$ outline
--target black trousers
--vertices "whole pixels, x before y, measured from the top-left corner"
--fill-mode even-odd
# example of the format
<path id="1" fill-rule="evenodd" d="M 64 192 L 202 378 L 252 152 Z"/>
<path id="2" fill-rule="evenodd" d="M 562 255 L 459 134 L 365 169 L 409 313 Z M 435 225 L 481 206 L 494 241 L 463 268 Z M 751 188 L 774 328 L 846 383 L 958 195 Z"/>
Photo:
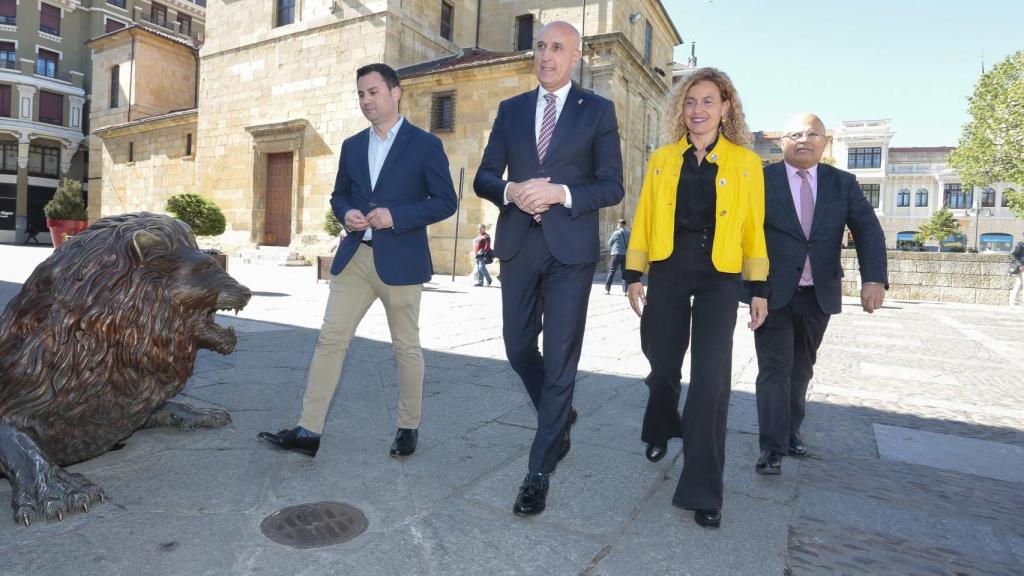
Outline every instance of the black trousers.
<path id="1" fill-rule="evenodd" d="M 612 285 L 615 279 L 616 271 L 618 271 L 622 278 L 623 284 L 623 291 L 625 292 L 627 288 L 624 275 L 626 258 L 625 254 L 610 255 L 609 266 L 606 277 L 605 288 L 606 292 L 610 291 Z"/>
<path id="2" fill-rule="evenodd" d="M 649 274 L 647 300 L 641 321 L 641 346 L 652 367 L 646 382 L 649 388 L 649 398 L 643 422 L 642 440 L 649 443 L 662 443 L 673 437 L 683 437 L 684 466 L 673 498 L 673 504 L 686 509 L 720 509 L 722 505 L 726 426 L 730 391 L 733 335 L 736 321 L 740 286 L 740 275 L 716 271 L 710 259 L 713 231 L 695 232 L 684 230 L 675 234 L 673 254 L 666 260 L 652 263 Z M 692 350 L 688 392 L 681 419 L 678 413 L 683 360 L 688 348 Z"/>
<path id="3" fill-rule="evenodd" d="M 520 377 L 537 411 L 538 425 L 529 457 L 529 472 L 549 473 L 555 470 L 563 431 L 570 413 L 578 364 L 580 358 L 588 304 L 593 278 L 594 263 L 568 265 L 558 262 L 550 253 L 541 228 L 531 227 L 518 254 L 514 258 L 501 262 L 503 321 L 503 335 L 506 353 L 512 368 Z M 543 329 L 543 355 L 538 348 L 538 336 Z"/>
<path id="4" fill-rule="evenodd" d="M 813 373 L 813 366 L 830 317 L 821 310 L 813 288 L 797 290 L 788 304 L 783 308 L 770 311 L 764 324 L 755 332 L 755 345 L 759 369 L 756 381 L 756 390 L 759 425 L 759 442 L 761 450 L 770 450 L 783 454 L 788 454 L 791 436 L 799 433 L 806 411 L 806 392 Z"/>

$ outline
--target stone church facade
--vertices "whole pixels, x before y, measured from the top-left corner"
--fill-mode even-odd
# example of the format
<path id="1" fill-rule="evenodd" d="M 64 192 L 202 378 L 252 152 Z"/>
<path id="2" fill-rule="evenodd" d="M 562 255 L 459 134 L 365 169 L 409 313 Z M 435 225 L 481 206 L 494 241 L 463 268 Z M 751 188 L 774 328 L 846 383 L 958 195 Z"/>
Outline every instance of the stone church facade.
<path id="1" fill-rule="evenodd" d="M 456 186 L 462 172 L 464 185 L 459 213 L 429 228 L 436 272 L 468 273 L 472 269 L 471 242 L 477 223 L 494 224 L 498 210 L 473 194 L 471 185 L 500 100 L 535 87 L 530 46 L 543 23 L 564 19 L 580 28 L 584 36 L 584 62 L 575 78 L 581 85 L 615 101 L 622 143 L 627 201 L 603 212 L 603 232 L 611 230 L 614 220 L 633 213 L 648 153 L 659 143 L 663 97 L 673 81 L 673 48 L 683 41 L 660 0 L 597 0 L 583 4 L 554 1 L 492 0 L 378 0 L 371 2 L 211 0 L 207 3 L 206 41 L 196 54 L 199 67 L 189 63 L 194 49 L 165 37 L 129 30 L 93 42 L 94 74 L 100 75 L 117 61 L 123 62 L 134 36 L 134 68 L 153 70 L 158 87 L 134 92 L 136 114 L 130 121 L 104 110 L 105 95 L 99 94 L 91 111 L 97 172 L 102 176 L 90 195 L 91 216 L 146 209 L 159 211 L 170 194 L 194 191 L 215 201 L 225 212 L 230 229 L 221 240 L 227 246 L 275 245 L 296 247 L 326 238 L 321 228 L 334 181 L 342 141 L 368 125 L 359 110 L 355 87 L 355 69 L 371 62 L 384 62 L 399 70 L 403 86 L 402 113 L 415 124 L 438 135 L 444 142 Z M 144 55 L 137 48 L 144 43 L 151 49 Z"/>

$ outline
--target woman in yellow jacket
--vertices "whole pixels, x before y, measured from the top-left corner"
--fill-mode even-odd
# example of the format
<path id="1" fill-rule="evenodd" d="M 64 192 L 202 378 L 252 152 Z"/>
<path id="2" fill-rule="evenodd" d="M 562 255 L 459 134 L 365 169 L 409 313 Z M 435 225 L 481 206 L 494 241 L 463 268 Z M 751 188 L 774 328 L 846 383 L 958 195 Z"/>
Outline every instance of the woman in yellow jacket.
<path id="1" fill-rule="evenodd" d="M 650 393 L 642 430 L 648 460 L 656 462 L 665 455 L 669 438 L 683 437 L 684 466 L 673 499 L 674 506 L 695 511 L 695 522 L 704 527 L 718 527 L 721 520 L 726 423 L 731 383 L 732 344 L 742 278 L 750 283 L 753 293 L 750 328 L 757 329 L 768 313 L 764 290 L 769 267 L 763 229 L 764 211 L 763 173 L 759 156 L 744 147 L 750 141 L 739 97 L 729 77 L 717 69 L 703 67 L 671 90 L 666 107 L 667 132 L 673 142 L 657 150 L 650 156 L 625 260 L 630 304 L 641 317 L 641 346 L 652 367 L 646 380 Z M 689 387 L 681 419 L 678 413 L 683 359 L 688 347 L 692 350 Z M 643 272 L 649 274 L 647 297 L 640 281 Z"/>

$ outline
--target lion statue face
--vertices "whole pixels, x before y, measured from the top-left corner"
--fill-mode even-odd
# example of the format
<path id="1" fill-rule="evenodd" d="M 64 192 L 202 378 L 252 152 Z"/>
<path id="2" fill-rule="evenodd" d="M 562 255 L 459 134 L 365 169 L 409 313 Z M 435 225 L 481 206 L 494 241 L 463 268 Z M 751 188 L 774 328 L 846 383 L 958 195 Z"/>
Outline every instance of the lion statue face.
<path id="1" fill-rule="evenodd" d="M 0 317 L 0 417 L 0 422 L 13 422 L 37 440 L 59 462 L 77 461 L 103 453 L 144 423 L 153 409 L 181 391 L 191 374 L 199 347 L 227 354 L 236 347 L 235 330 L 217 325 L 214 320 L 217 310 L 243 309 L 252 294 L 198 249 L 189 226 L 164 214 L 138 213 L 104 218 L 70 239 L 36 269 Z"/>

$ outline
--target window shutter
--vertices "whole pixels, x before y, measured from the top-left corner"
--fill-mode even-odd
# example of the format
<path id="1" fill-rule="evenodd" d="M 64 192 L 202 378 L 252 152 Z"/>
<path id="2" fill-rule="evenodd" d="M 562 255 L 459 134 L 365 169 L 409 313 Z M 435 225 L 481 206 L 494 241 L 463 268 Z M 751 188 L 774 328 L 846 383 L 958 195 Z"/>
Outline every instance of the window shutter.
<path id="1" fill-rule="evenodd" d="M 40 22 L 41 28 L 45 27 L 51 30 L 55 30 L 58 34 L 60 29 L 61 12 L 59 8 L 45 3 L 41 5 Z"/>

